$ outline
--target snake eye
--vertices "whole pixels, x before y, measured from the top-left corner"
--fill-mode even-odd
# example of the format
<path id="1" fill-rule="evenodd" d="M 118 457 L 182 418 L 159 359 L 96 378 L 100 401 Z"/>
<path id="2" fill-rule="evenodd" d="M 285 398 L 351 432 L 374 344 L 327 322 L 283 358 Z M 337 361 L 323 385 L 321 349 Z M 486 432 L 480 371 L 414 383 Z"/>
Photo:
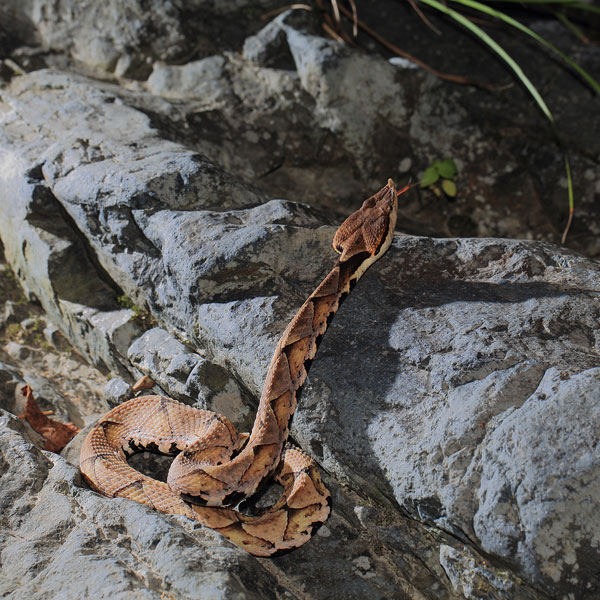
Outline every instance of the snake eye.
<path id="1" fill-rule="evenodd" d="M 334 246 L 334 250 L 341 254 L 343 252 L 343 248 L 341 244 L 336 245 L 338 246 Z"/>

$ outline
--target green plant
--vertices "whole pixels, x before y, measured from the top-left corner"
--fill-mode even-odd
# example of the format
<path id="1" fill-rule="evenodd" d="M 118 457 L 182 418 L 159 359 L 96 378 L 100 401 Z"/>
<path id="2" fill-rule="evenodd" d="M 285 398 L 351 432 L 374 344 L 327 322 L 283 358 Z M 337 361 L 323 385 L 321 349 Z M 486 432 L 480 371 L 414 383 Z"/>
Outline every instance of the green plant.
<path id="1" fill-rule="evenodd" d="M 17 341 L 21 338 L 23 331 L 19 323 L 10 323 L 6 328 L 6 334 L 7 338 L 13 341 Z"/>
<path id="2" fill-rule="evenodd" d="M 534 31 L 504 11 L 498 10 L 489 5 L 497 2 L 518 3 L 521 9 L 530 7 L 545 8 L 581 40 L 586 41 L 585 35 L 567 18 L 566 11 L 585 11 L 600 14 L 600 7 L 576 0 L 489 0 L 485 3 L 474 0 L 420 0 L 420 4 L 425 5 L 449 17 L 479 39 L 505 62 L 528 91 L 541 111 L 549 121 L 554 136 L 563 155 L 567 182 L 569 216 L 561 239 L 564 245 L 573 218 L 574 204 L 573 183 L 568 153 L 556 129 L 554 118 L 542 96 L 518 63 L 477 23 L 478 19 L 452 8 L 449 3 L 472 12 L 483 14 L 492 17 L 530 37 L 558 56 L 567 66 L 578 74 L 582 79 L 596 94 L 600 95 L 600 83 L 575 61 Z M 336 35 L 347 41 L 348 36 L 340 29 L 335 27 L 340 24 L 340 12 L 353 21 L 355 32 L 359 27 L 391 51 L 412 61 L 443 79 L 460 83 L 476 83 L 465 77 L 441 73 L 390 43 L 358 19 L 354 1 L 351 12 L 335 0 L 330 0 L 335 18 L 335 22 L 329 17 L 328 27 L 334 26 Z M 414 0 L 408 0 L 412 7 L 430 27 L 439 33 L 428 20 Z M 317 0 L 317 5 L 323 9 L 323 0 Z"/>
<path id="3" fill-rule="evenodd" d="M 120 307 L 131 310 L 133 313 L 133 319 L 143 326 L 148 328 L 156 326 L 157 322 L 156 320 L 149 311 L 135 304 L 127 295 L 124 294 L 117 297 L 117 302 Z"/>
<path id="4" fill-rule="evenodd" d="M 429 167 L 424 172 L 420 184 L 420 188 L 430 188 L 439 198 L 444 192 L 449 198 L 454 198 L 457 193 L 457 188 L 454 179 L 457 174 L 457 168 L 452 158 L 445 158 L 447 159 L 433 161 Z"/>
<path id="5" fill-rule="evenodd" d="M 463 26 L 477 37 L 494 52 L 504 60 L 529 92 L 540 109 L 549 121 L 555 138 L 563 154 L 567 181 L 569 212 L 568 220 L 562 235 L 562 243 L 564 244 L 573 219 L 574 207 L 574 195 L 570 163 L 567 150 L 564 146 L 556 129 L 554 118 L 548 107 L 537 89 L 524 72 L 521 67 L 494 39 L 475 23 L 462 14 L 442 3 L 437 0 L 421 0 L 421 2 L 447 15 Z M 449 0 L 452 2 L 463 5 L 480 12 L 494 17 L 530 36 L 535 40 L 556 54 L 583 78 L 586 83 L 598 94 L 600 94 L 600 84 L 588 73 L 573 60 L 532 30 L 506 14 L 474 0 Z M 570 6 L 585 10 L 588 6 L 567 0 L 550 0 L 553 4 Z M 542 0 L 521 0 L 520 4 L 527 5 L 540 4 Z"/>
<path id="6" fill-rule="evenodd" d="M 120 307 L 128 309 L 132 309 L 134 305 L 133 301 L 126 295 L 124 294 L 117 297 L 117 303 Z"/>
<path id="7" fill-rule="evenodd" d="M 44 324 L 38 315 L 30 312 L 29 317 L 34 322 L 28 327 L 28 331 L 34 333 L 38 333 L 42 332 L 44 328 Z"/>
<path id="8" fill-rule="evenodd" d="M 23 305 L 27 303 L 27 300 L 24 294 L 13 271 L 9 268 L 0 269 L 0 300 L 10 300 L 18 305 Z"/>
<path id="9" fill-rule="evenodd" d="M 57 349 L 45 339 L 43 332 L 45 324 L 39 316 L 35 314 L 29 314 L 30 318 L 33 319 L 33 323 L 28 327 L 27 332 L 32 344 L 33 345 L 47 352 L 57 353 Z"/>

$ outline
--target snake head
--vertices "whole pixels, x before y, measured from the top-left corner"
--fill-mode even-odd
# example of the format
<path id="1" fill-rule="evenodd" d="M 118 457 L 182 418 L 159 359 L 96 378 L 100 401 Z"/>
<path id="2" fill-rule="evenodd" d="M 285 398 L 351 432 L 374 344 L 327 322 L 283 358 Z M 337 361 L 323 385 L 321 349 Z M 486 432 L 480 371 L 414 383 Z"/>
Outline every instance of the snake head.
<path id="1" fill-rule="evenodd" d="M 343 262 L 360 253 L 368 253 L 371 259 L 375 260 L 387 250 L 393 238 L 394 228 L 396 223 L 398 206 L 396 189 L 393 180 L 389 179 L 387 185 L 365 201 L 359 209 L 348 217 L 339 227 L 334 237 L 333 246 L 336 251 L 341 254 L 339 262 Z"/>

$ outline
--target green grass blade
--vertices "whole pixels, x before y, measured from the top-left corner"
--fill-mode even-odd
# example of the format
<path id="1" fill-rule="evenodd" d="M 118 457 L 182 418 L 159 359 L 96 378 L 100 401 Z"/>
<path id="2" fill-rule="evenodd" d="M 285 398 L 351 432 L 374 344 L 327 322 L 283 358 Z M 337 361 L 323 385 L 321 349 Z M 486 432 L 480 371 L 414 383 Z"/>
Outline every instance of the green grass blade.
<path id="1" fill-rule="evenodd" d="M 584 43 L 588 43 L 588 40 L 579 27 L 578 27 L 571 21 L 566 16 L 563 11 L 557 10 L 553 12 L 554 16 L 576 37 L 577 37 L 580 42 Z"/>
<path id="2" fill-rule="evenodd" d="M 507 15 L 475 0 L 450 0 L 452 1 L 474 9 L 489 15 L 495 17 L 529 35 L 539 43 L 545 46 L 558 55 L 588 83 L 593 88 L 596 93 L 600 95 L 600 84 L 588 73 L 574 61 L 551 43 L 547 41 L 534 31 L 529 28 L 518 21 Z"/>
<path id="3" fill-rule="evenodd" d="M 512 3 L 516 3 L 524 5 L 531 4 L 561 4 L 567 6 L 571 6 L 577 2 L 577 0 L 487 0 L 493 2 Z"/>
<path id="4" fill-rule="evenodd" d="M 569 202 L 569 217 L 567 225 L 563 233 L 562 240 L 564 245 L 573 218 L 574 210 L 574 198 L 570 162 L 566 151 L 555 128 L 555 123 L 552 115 L 546 104 L 533 84 L 514 60 L 500 45 L 478 26 L 470 21 L 463 15 L 436 0 L 421 0 L 421 2 L 447 15 L 465 27 L 484 42 L 487 46 L 495 52 L 506 62 L 533 97 L 539 107 L 549 120 L 554 134 L 563 153 L 566 171 Z M 467 0 L 461 0 L 464 4 Z M 467 1 L 476 2 L 474 0 Z"/>
<path id="5" fill-rule="evenodd" d="M 594 5 L 582 3 L 575 0 L 487 0 L 488 2 L 492 2 L 512 3 L 524 5 L 545 4 L 557 4 L 561 5 L 565 8 L 575 8 L 581 10 L 586 10 L 591 12 L 600 13 L 600 7 Z"/>
<path id="6" fill-rule="evenodd" d="M 446 6 L 437 0 L 421 0 L 422 3 L 428 5 L 449 16 L 456 21 L 461 24 L 482 40 L 487 46 L 495 52 L 506 62 L 533 97 L 536 102 L 551 123 L 554 122 L 553 117 L 545 102 L 533 84 L 520 67 L 504 49 L 484 31 L 480 27 L 468 20 L 465 16 Z"/>
<path id="7" fill-rule="evenodd" d="M 569 201 L 569 215 L 567 223 L 562 236 L 561 242 L 564 246 L 573 219 L 574 211 L 574 198 L 570 162 L 566 151 L 563 147 L 563 153 L 567 178 L 567 182 Z"/>
<path id="8" fill-rule="evenodd" d="M 575 2 L 571 4 L 566 4 L 565 6 L 569 8 L 574 8 L 582 10 L 586 10 L 592 12 L 594 12 L 600 14 L 600 8 L 599 6 L 591 5 Z"/>

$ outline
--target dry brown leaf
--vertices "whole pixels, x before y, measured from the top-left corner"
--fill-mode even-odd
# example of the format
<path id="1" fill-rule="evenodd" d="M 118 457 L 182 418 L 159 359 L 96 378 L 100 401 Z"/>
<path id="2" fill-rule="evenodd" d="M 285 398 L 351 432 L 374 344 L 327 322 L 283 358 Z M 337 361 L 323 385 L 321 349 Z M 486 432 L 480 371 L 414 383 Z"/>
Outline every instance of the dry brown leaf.
<path id="1" fill-rule="evenodd" d="M 74 436 L 81 430 L 71 423 L 63 423 L 55 420 L 48 417 L 46 413 L 39 408 L 29 385 L 25 385 L 21 390 L 26 399 L 25 411 L 23 416 L 34 430 L 42 436 L 46 441 L 45 445 L 43 449 L 55 453 L 59 453 Z"/>

